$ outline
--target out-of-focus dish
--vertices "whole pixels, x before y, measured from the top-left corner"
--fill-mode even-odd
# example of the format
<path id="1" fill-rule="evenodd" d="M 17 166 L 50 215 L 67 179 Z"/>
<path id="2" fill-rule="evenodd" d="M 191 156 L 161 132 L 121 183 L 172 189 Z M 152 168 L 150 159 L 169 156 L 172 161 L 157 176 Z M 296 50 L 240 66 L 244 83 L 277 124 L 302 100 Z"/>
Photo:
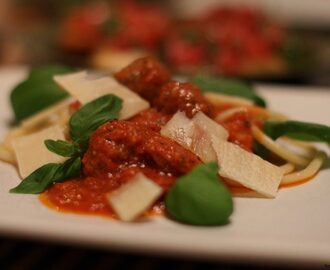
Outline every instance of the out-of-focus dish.
<path id="1" fill-rule="evenodd" d="M 112 71 L 116 71 L 142 55 L 155 55 L 160 58 L 176 73 L 191 74 L 204 73 L 246 77 L 277 77 L 290 74 L 295 71 L 297 62 L 304 63 L 306 56 L 302 45 L 292 47 L 297 43 L 282 26 L 257 9 L 242 7 L 215 6 L 208 11 L 190 18 L 176 18 L 164 8 L 148 4 L 142 4 L 135 1 L 119 1 L 112 5 L 99 4 L 95 3 L 75 8 L 63 19 L 59 32 L 59 46 L 66 52 L 76 54 L 88 54 L 91 58 L 90 64 L 95 68 L 108 69 Z M 292 60 L 292 48 L 295 55 Z"/>

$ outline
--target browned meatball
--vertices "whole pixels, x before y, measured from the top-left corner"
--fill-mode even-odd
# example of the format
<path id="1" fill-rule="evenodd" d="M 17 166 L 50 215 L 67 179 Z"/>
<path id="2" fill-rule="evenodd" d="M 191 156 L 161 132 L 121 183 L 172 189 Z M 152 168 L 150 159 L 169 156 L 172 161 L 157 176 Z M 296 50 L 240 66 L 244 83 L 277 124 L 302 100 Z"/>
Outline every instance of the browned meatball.
<path id="1" fill-rule="evenodd" d="M 153 130 L 159 132 L 164 125 L 168 122 L 171 117 L 172 116 L 161 112 L 160 112 L 153 108 L 149 108 L 145 110 L 144 110 L 132 117 L 129 121 L 133 122 L 143 127 L 145 127 Z"/>
<path id="2" fill-rule="evenodd" d="M 159 95 L 154 102 L 154 106 L 160 111 L 169 114 L 173 114 L 179 110 L 185 112 L 188 117 L 193 117 L 197 112 L 201 111 L 210 116 L 212 116 L 213 112 L 213 108 L 211 104 L 205 99 L 198 87 L 190 83 L 183 83 L 172 81 L 164 85 L 161 89 Z"/>
<path id="3" fill-rule="evenodd" d="M 91 138 L 89 148 L 83 158 L 84 170 L 85 175 L 97 177 L 101 178 L 110 173 L 114 173 L 123 167 L 132 166 L 132 165 L 153 168 L 165 173 L 169 173 L 174 176 L 179 176 L 187 173 L 195 166 L 200 164 L 200 160 L 191 152 L 182 147 L 174 141 L 162 136 L 157 132 L 132 122 L 115 120 L 107 123 L 98 128 Z"/>
<path id="4" fill-rule="evenodd" d="M 145 57 L 137 60 L 132 63 L 126 67 L 114 74 L 115 77 L 118 81 L 137 93 L 142 97 L 148 100 L 148 101 L 152 101 L 158 94 L 160 87 L 164 84 L 170 80 L 170 74 L 168 70 L 157 60 L 151 57 Z"/>

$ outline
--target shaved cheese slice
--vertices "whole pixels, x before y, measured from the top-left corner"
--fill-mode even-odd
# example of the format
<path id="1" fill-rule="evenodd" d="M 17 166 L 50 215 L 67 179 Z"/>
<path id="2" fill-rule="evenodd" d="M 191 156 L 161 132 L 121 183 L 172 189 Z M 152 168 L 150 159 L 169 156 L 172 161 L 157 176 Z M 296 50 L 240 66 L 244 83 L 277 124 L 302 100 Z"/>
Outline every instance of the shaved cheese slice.
<path id="1" fill-rule="evenodd" d="M 16 159 L 14 153 L 7 148 L 6 147 L 4 144 L 0 144 L 0 160 L 2 160 L 2 161 L 14 164 L 16 161 Z"/>
<path id="2" fill-rule="evenodd" d="M 228 136 L 228 132 L 222 126 L 211 119 L 201 112 L 197 113 L 192 119 L 186 117 L 185 113 L 181 112 L 177 112 L 165 126 L 161 130 L 161 134 L 174 140 L 184 147 L 196 154 L 203 162 L 209 162 L 217 160 L 215 151 L 214 151 L 211 139 L 213 137 L 218 138 L 223 140 L 227 140 Z"/>
<path id="3" fill-rule="evenodd" d="M 154 182 L 145 176 L 141 173 L 138 173 L 131 180 L 123 185 L 118 189 L 114 191 L 107 194 L 107 198 L 110 205 L 122 221 L 131 221 L 135 219 L 139 216 L 145 211 L 160 197 L 163 192 L 162 188 Z"/>
<path id="4" fill-rule="evenodd" d="M 178 112 L 172 118 L 161 130 L 161 134 L 174 140 L 181 145 L 194 153 L 204 162 L 217 161 L 220 167 L 219 172 L 220 175 L 231 180 L 235 183 L 248 188 L 259 193 L 267 197 L 275 197 L 280 183 L 283 177 L 283 170 L 276 166 L 247 151 L 232 143 L 226 141 L 228 137 L 228 132 L 220 125 L 212 120 L 202 113 L 198 113 L 191 120 L 187 118 L 183 112 Z"/>
<path id="5" fill-rule="evenodd" d="M 162 136 L 168 137 L 174 140 L 185 148 L 190 149 L 192 143 L 193 129 L 193 123 L 191 119 L 187 118 L 184 112 L 178 111 L 177 113 L 173 115 L 173 116 L 161 130 L 160 132 Z"/>
<path id="6" fill-rule="evenodd" d="M 34 130 L 50 121 L 51 119 L 52 118 L 57 116 L 57 114 L 61 112 L 67 108 L 72 101 L 72 98 L 67 98 L 41 111 L 22 121 L 21 126 L 23 129 L 30 130 Z"/>
<path id="7" fill-rule="evenodd" d="M 219 174 L 224 177 L 231 179 L 233 181 L 237 182 L 243 186 L 255 191 L 267 197 L 275 197 L 280 183 L 283 177 L 283 170 L 279 167 L 272 164 L 262 159 L 258 156 L 252 153 L 246 151 L 237 145 L 223 140 L 212 138 L 213 145 L 217 156 L 219 167 Z"/>
<path id="8" fill-rule="evenodd" d="M 60 156 L 54 153 L 49 151 L 44 144 L 45 139 L 61 140 L 65 140 L 63 128 L 57 125 L 56 125 L 32 134 L 19 137 L 13 140 L 12 144 L 14 149 L 21 177 L 24 178 L 43 165 L 49 163 L 58 163 L 63 162 L 66 158 Z"/>
<path id="9" fill-rule="evenodd" d="M 149 108 L 149 103 L 138 95 L 124 86 L 120 84 L 113 78 L 108 76 L 95 79 L 89 79 L 86 71 L 81 71 L 83 72 L 72 73 L 64 75 L 60 75 L 54 76 L 55 82 L 70 94 L 83 104 L 85 104 L 97 98 L 107 94 L 112 94 L 117 96 L 123 100 L 123 107 L 120 113 L 119 119 L 126 119 L 145 109 Z"/>

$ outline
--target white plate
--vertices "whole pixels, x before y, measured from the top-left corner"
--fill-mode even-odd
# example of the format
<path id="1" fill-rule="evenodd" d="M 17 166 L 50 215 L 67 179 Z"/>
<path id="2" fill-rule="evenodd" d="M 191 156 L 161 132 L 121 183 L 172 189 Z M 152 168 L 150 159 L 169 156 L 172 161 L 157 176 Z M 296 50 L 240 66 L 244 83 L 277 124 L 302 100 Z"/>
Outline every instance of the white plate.
<path id="1" fill-rule="evenodd" d="M 9 165 L 0 163 L 0 233 L 75 243 L 79 243 L 96 246 L 144 252 L 220 260 L 231 259 L 243 261 L 309 263 L 317 264 L 322 266 L 330 264 L 330 169 L 324 170 L 314 179 L 306 184 L 291 188 L 281 190 L 276 199 L 235 199 L 235 211 L 231 219 L 231 224 L 223 227 L 197 227 L 182 225 L 161 217 L 155 218 L 132 224 L 123 223 L 109 219 L 97 217 L 58 213 L 43 206 L 38 200 L 36 196 L 11 194 L 7 191 L 19 182 L 16 169 Z M 285 113 L 296 119 L 317 122 L 330 125 L 330 91 L 325 89 L 313 89 L 305 90 L 280 87 L 259 86 L 259 90 L 268 100 L 272 108 Z M 1 113 L 0 138 L 5 135 L 7 122 L 11 119 L 11 113 L 7 99 L 10 88 L 19 80 L 24 77 L 24 69 L 0 70 L 0 107 Z"/>

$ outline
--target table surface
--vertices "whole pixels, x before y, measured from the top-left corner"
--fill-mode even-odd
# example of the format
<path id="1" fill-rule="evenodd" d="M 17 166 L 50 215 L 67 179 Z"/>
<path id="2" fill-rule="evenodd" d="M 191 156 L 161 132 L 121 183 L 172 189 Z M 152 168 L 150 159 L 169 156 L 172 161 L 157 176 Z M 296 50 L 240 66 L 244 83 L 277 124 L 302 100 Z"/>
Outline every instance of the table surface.
<path id="1" fill-rule="evenodd" d="M 59 244 L 49 243 L 26 239 L 11 238 L 3 235 L 0 239 L 0 269 L 4 270 L 9 269 L 17 270 L 40 269 L 58 270 L 91 269 L 101 270 L 102 269 L 119 269 L 146 270 L 161 269 L 182 270 L 217 269 L 236 270 L 240 269 L 273 270 L 285 269 L 289 270 L 298 269 L 296 266 L 270 265 L 256 265 L 230 261 L 226 262 L 204 262 L 191 259 L 187 260 L 170 257 L 156 257 L 148 255 L 118 252 L 118 251 L 101 250 L 91 248 Z"/>

